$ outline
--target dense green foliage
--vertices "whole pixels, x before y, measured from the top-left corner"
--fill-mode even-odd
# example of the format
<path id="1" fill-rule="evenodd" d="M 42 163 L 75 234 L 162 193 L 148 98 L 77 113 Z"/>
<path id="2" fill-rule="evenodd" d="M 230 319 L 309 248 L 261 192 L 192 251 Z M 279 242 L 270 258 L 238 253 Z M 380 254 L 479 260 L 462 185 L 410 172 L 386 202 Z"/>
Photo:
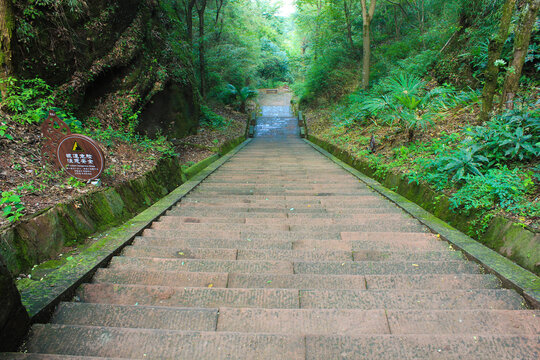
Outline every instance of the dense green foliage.
<path id="1" fill-rule="evenodd" d="M 514 110 L 501 111 L 485 122 L 477 121 L 488 64 L 488 52 L 501 22 L 503 0 L 411 0 L 377 1 L 371 27 L 371 66 L 370 88 L 361 90 L 363 29 L 362 9 L 359 1 L 337 0 L 324 1 L 300 0 L 296 17 L 298 45 L 302 49 L 295 88 L 302 104 L 313 109 L 321 109 L 330 116 L 329 127 L 321 133 L 331 141 L 368 160 L 379 176 L 391 169 L 400 169 L 414 182 L 422 181 L 450 195 L 453 210 L 475 214 L 479 227 L 473 231 L 482 233 L 493 214 L 501 209 L 516 215 L 536 219 L 540 216 L 538 197 L 540 145 L 539 111 L 533 99 L 537 97 L 540 38 L 538 23 L 532 30 L 531 40 L 521 76 L 521 91 L 513 102 Z M 499 71 L 497 91 L 501 91 L 505 76 L 516 70 L 512 68 L 514 41 L 520 28 L 519 22 L 527 8 L 522 1 L 513 11 L 510 35 L 502 47 L 501 55 L 493 62 Z M 373 153 L 371 135 L 378 145 L 385 148 L 385 153 Z"/>

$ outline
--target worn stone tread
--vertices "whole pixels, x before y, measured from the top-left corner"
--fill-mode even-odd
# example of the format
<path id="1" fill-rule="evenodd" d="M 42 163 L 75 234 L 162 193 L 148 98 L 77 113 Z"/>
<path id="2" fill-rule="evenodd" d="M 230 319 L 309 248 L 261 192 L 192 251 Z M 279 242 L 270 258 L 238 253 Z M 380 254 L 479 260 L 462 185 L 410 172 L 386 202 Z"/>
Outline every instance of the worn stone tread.
<path id="1" fill-rule="evenodd" d="M 361 275 L 416 274 L 448 274 L 481 273 L 481 268 L 477 264 L 462 260 L 450 260 L 448 261 L 387 261 L 383 262 L 377 261 L 370 261 L 356 262 L 352 261 L 334 262 L 325 262 L 321 261 L 315 262 L 299 261 L 294 263 L 294 273 L 299 274 L 354 274 Z"/>
<path id="2" fill-rule="evenodd" d="M 134 306 L 72 302 L 70 303 L 61 303 L 53 317 L 50 323 L 69 325 L 114 327 L 127 328 L 138 328 L 172 330 L 193 331 L 214 331 L 216 328 L 218 312 L 217 309 L 199 308 L 181 308 L 146 306 Z"/>
<path id="3" fill-rule="evenodd" d="M 180 287 L 207 287 L 211 284 L 217 288 L 223 288 L 227 286 L 228 278 L 228 273 L 190 272 L 175 272 L 153 271 L 142 269 L 132 270 L 134 269 L 125 269 L 127 270 L 117 269 L 103 268 L 98 269 L 92 280 L 95 283 L 113 283 L 130 285 L 150 285 Z"/>
<path id="4" fill-rule="evenodd" d="M 86 356 L 75 356 L 69 355 L 49 354 L 26 353 L 0 353 L 0 360 L 123 360 L 119 358 Z"/>
<path id="5" fill-rule="evenodd" d="M 251 239 L 195 239 L 178 239 L 146 236 L 134 238 L 133 246 L 150 246 L 172 248 L 210 248 L 233 249 L 292 249 L 292 241 L 284 239 L 277 239 L 258 241 Z"/>
<path id="6" fill-rule="evenodd" d="M 488 309 L 511 310 L 522 310 L 526 308 L 525 300 L 513 290 L 501 289 L 441 290 L 370 290 L 365 291 L 341 290 L 324 291 L 320 290 L 300 290 L 301 308 L 329 308 L 352 309 L 375 309 L 380 308 L 406 310 L 465 310 Z"/>
<path id="7" fill-rule="evenodd" d="M 496 276 L 487 274 L 433 274 L 411 275 L 393 274 L 395 275 L 365 275 L 367 289 L 372 290 L 445 290 L 454 289 L 458 290 L 477 289 L 501 289 L 501 282 Z"/>
<path id="8" fill-rule="evenodd" d="M 178 287 L 150 286 L 99 283 L 81 285 L 77 292 L 77 296 L 80 301 L 106 304 L 163 306 L 182 307 L 219 307 L 223 306 L 232 307 L 284 308 L 299 308 L 298 290 L 289 289 L 244 289 L 216 288 L 212 287 L 202 288 Z"/>
<path id="9" fill-rule="evenodd" d="M 288 261 L 352 261 L 352 252 L 335 250 L 247 250 L 243 249 L 238 251 L 237 258 L 239 260 L 273 260 Z"/>
<path id="10" fill-rule="evenodd" d="M 388 323 L 392 334 L 488 334 L 525 335 L 529 336 L 534 335 L 540 336 L 540 310 L 535 311 L 527 310 L 461 310 L 457 311 L 447 310 L 430 311 L 418 310 L 409 310 L 405 311 L 387 310 Z"/>
<path id="11" fill-rule="evenodd" d="M 388 324 L 384 310 L 355 310 L 319 309 L 315 310 L 307 309 L 250 309 L 220 308 L 217 331 L 243 332 L 254 333 L 278 333 L 299 335 L 310 334 L 332 334 L 339 333 L 343 335 L 348 334 L 390 334 Z"/>
<path id="12" fill-rule="evenodd" d="M 135 257 L 155 257 L 183 259 L 205 259 L 228 260 L 237 260 L 237 249 L 203 248 L 181 248 L 177 247 L 175 248 L 155 247 L 133 246 L 128 246 L 122 252 L 122 256 Z"/>
<path id="13" fill-rule="evenodd" d="M 32 330 L 32 336 L 25 348 L 30 352 L 55 353 L 70 355 L 79 355 L 141 359 L 239 359 L 243 358 L 276 359 L 276 348 L 284 359 L 305 359 L 305 345 L 303 337 L 289 335 L 201 332 L 187 332 L 164 330 L 134 329 L 61 325 L 49 324 L 45 325 L 35 324 Z"/>
<path id="14" fill-rule="evenodd" d="M 431 359 L 441 359 L 510 360 L 523 359 L 529 360 L 538 359 L 540 355 L 540 349 L 538 345 L 540 341 L 540 336 L 470 335 L 415 335 L 345 336 L 306 336 L 306 359 L 313 360 L 345 359 L 358 360 L 379 360 L 398 359 L 402 360 Z"/>
<path id="15" fill-rule="evenodd" d="M 327 232 L 310 232 L 272 231 L 242 231 L 234 230 L 230 231 L 224 230 L 195 230 L 187 231 L 147 229 L 143 231 L 143 236 L 177 239 L 204 239 L 204 238 L 241 240 L 239 239 L 266 240 L 281 240 L 285 239 L 289 240 L 310 239 L 323 239 L 328 240 L 333 239 L 337 240 L 341 238 L 339 231 Z"/>
<path id="16" fill-rule="evenodd" d="M 206 272 L 230 272 L 292 274 L 293 272 L 293 263 L 285 261 L 247 260 L 228 260 L 206 259 L 183 259 L 161 258 L 151 258 L 137 257 L 117 256 L 112 259 L 108 268 L 115 269 L 128 269 L 135 270 L 143 268 L 148 271 L 162 271 L 169 272 L 173 271 Z"/>
<path id="17" fill-rule="evenodd" d="M 354 261 L 415 261 L 421 260 L 428 261 L 462 260 L 466 259 L 461 251 L 438 250 L 440 251 L 425 251 L 419 250 L 412 252 L 406 251 L 362 250 L 357 250 L 352 252 Z"/>
<path id="18" fill-rule="evenodd" d="M 301 274 L 282 275 L 276 274 L 253 274 L 229 273 L 228 288 L 275 288 L 298 289 L 342 289 L 361 290 L 366 288 L 365 276 L 355 275 L 323 275 Z"/>

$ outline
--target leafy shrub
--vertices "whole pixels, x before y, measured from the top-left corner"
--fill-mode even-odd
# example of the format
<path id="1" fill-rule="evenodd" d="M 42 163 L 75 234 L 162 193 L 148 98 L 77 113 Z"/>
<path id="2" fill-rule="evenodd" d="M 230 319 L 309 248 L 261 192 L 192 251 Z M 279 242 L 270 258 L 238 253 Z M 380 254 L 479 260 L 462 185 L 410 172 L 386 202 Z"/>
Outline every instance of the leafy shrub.
<path id="1" fill-rule="evenodd" d="M 223 128 L 228 126 L 229 122 L 223 117 L 214 113 L 208 106 L 202 105 L 201 108 L 201 117 L 200 122 L 202 126 L 204 126 L 215 129 Z"/>
<path id="2" fill-rule="evenodd" d="M 258 92 L 249 88 L 248 86 L 241 88 L 236 86 L 232 84 L 228 84 L 223 92 L 226 95 L 222 96 L 236 99 L 239 104 L 239 108 L 241 112 L 246 112 L 246 105 L 248 100 L 254 98 L 258 96 Z"/>
<path id="3" fill-rule="evenodd" d="M 0 80 L 6 87 L 6 94 L 2 101 L 2 106 L 11 113 L 14 120 L 22 124 L 27 123 L 36 123 L 47 117 L 49 108 L 54 101 L 51 89 L 44 80 L 37 78 L 29 80 L 19 80 L 12 78 L 8 78 L 4 80 Z"/>
<path id="4" fill-rule="evenodd" d="M 436 114 L 436 111 L 445 106 L 447 96 L 452 90 L 438 87 L 426 92 L 425 84 L 419 77 L 404 73 L 399 73 L 401 74 L 389 77 L 380 82 L 374 91 L 379 92 L 379 96 L 366 97 L 360 105 L 360 109 L 370 114 L 372 114 L 391 124 L 397 123 L 401 128 L 409 130 L 409 141 L 413 141 L 414 133 L 419 129 L 424 129 L 433 124 L 433 119 Z"/>
<path id="5" fill-rule="evenodd" d="M 503 114 L 488 122 L 483 126 L 477 126 L 466 129 L 465 133 L 470 136 L 468 142 L 480 145 L 483 153 L 490 161 L 490 165 L 501 163 L 505 163 L 511 160 L 518 160 L 522 161 L 532 159 L 540 155 L 540 111 L 536 110 L 530 111 L 513 110 Z"/>
<path id="6" fill-rule="evenodd" d="M 12 192 L 3 191 L 0 199 L 0 203 L 3 207 L 3 216 L 11 222 L 17 221 L 23 215 L 23 211 L 25 208 L 23 204 L 20 196 Z"/>
<path id="7" fill-rule="evenodd" d="M 466 183 L 450 199 L 453 208 L 463 208 L 464 210 L 479 209 L 488 209 L 498 204 L 504 209 L 512 211 L 517 209 L 518 205 L 525 201 L 525 195 L 533 183 L 530 177 L 518 169 L 509 170 L 506 166 L 499 169 L 491 169 L 483 176 L 466 175 Z"/>
<path id="8" fill-rule="evenodd" d="M 444 174 L 448 177 L 452 177 L 452 180 L 458 182 L 467 179 L 467 176 L 472 175 L 483 177 L 482 171 L 490 160 L 481 154 L 481 148 L 474 145 L 466 147 L 461 147 L 455 150 L 447 156 L 442 156 L 431 162 L 427 168 L 433 171 Z"/>
<path id="9" fill-rule="evenodd" d="M 43 80 L 39 78 L 28 80 L 19 80 L 11 78 L 0 81 L 6 85 L 6 95 L 1 104 L 6 110 L 12 114 L 12 120 L 16 121 L 23 124 L 39 123 L 48 117 L 49 110 L 53 110 L 61 120 L 63 120 L 74 131 L 80 131 L 82 124 L 72 114 L 62 109 L 53 106 L 55 100 L 50 86 Z"/>

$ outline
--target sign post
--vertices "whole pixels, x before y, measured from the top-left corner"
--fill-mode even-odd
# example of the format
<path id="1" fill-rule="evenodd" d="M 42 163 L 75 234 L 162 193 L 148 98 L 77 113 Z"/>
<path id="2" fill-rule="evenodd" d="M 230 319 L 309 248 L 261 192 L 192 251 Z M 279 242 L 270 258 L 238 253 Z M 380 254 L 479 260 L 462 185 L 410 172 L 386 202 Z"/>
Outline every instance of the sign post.
<path id="1" fill-rule="evenodd" d="M 81 180 L 90 181 L 99 178 L 104 169 L 105 159 L 103 152 L 97 143 L 89 137 L 78 134 L 71 134 L 63 137 L 59 142 L 56 153 L 57 159 L 60 165 L 68 174 Z"/>
<path id="2" fill-rule="evenodd" d="M 42 126 L 42 130 L 45 141 L 42 151 L 43 159 L 60 168 L 63 168 L 70 176 L 86 181 L 91 181 L 99 178 L 104 169 L 105 163 L 105 157 L 103 152 L 97 142 L 86 136 L 78 134 L 72 134 L 68 125 L 58 118 L 55 112 L 51 110 L 48 117 L 44 122 Z"/>

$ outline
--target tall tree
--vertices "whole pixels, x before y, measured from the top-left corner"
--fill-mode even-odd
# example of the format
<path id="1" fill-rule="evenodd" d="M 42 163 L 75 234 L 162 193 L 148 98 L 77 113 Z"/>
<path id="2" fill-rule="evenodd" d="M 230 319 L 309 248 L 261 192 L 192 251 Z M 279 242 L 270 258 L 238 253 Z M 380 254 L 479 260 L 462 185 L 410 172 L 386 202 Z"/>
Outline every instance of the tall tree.
<path id="1" fill-rule="evenodd" d="M 177 12 L 179 18 L 186 22 L 186 39 L 189 44 L 193 44 L 193 9 L 195 5 L 195 0 L 180 0 L 176 2 L 175 1 L 174 6 Z"/>
<path id="2" fill-rule="evenodd" d="M 353 0 L 343 0 L 344 10 L 344 14 L 346 22 L 347 38 L 350 48 L 354 53 L 355 49 L 354 43 L 352 37 L 352 14 Z"/>
<path id="3" fill-rule="evenodd" d="M 501 101 L 500 105 L 509 109 L 513 109 L 513 100 L 518 89 L 520 78 L 527 54 L 531 36 L 532 29 L 536 21 L 538 12 L 540 7 L 540 0 L 528 0 L 523 7 L 519 22 L 519 26 L 516 32 L 513 50 L 513 59 L 509 69 L 506 74 Z"/>
<path id="4" fill-rule="evenodd" d="M 0 0 L 0 79 L 5 79 L 11 75 L 13 70 L 12 67 L 12 36 L 14 28 L 14 19 L 11 0 Z M 6 89 L 4 85 L 0 85 L 0 90 L 3 96 Z"/>
<path id="5" fill-rule="evenodd" d="M 199 20 L 199 44 L 198 48 L 199 58 L 199 65 L 200 87 L 200 93 L 203 99 L 206 97 L 206 84 L 205 77 L 206 79 L 205 58 L 205 13 L 207 4 L 207 0 L 196 0 L 195 5 L 197 12 Z"/>
<path id="6" fill-rule="evenodd" d="M 485 83 L 482 95 L 482 106 L 480 114 L 480 120 L 483 122 L 487 121 L 493 108 L 493 100 L 497 85 L 497 79 L 499 72 L 499 68 L 495 62 L 500 58 L 504 44 L 507 38 L 516 0 L 506 0 L 502 9 L 502 15 L 498 34 L 490 41 L 488 49 L 488 64 L 485 73 Z"/>
<path id="7" fill-rule="evenodd" d="M 368 9 L 367 0 L 361 0 L 362 11 L 363 25 L 363 56 L 362 79 L 362 88 L 367 89 L 369 85 L 370 69 L 371 47 L 371 38 L 370 29 L 371 23 L 373 19 L 376 4 L 376 0 L 370 0 L 369 7 Z"/>

